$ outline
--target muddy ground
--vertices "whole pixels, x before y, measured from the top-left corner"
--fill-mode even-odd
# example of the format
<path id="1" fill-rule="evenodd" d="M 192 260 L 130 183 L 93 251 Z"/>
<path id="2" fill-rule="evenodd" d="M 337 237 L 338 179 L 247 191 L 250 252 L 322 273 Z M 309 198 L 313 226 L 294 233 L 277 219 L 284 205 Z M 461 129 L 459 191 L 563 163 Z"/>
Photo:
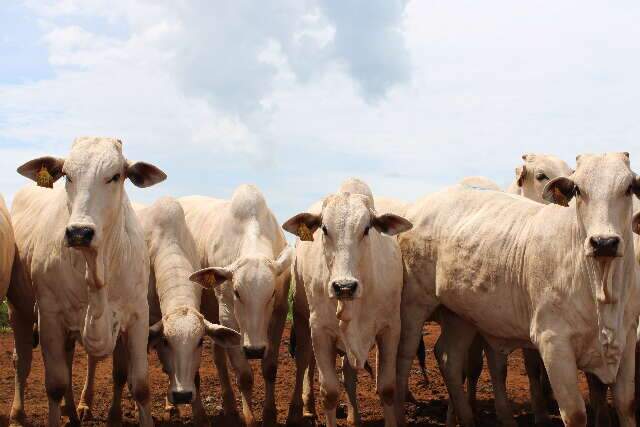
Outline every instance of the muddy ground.
<path id="1" fill-rule="evenodd" d="M 444 426 L 447 404 L 447 394 L 432 351 L 440 330 L 436 324 L 425 327 L 430 386 L 424 387 L 417 362 L 412 371 L 410 386 L 416 398 L 420 401 L 419 405 L 407 404 L 407 413 L 411 426 Z M 534 426 L 528 395 L 528 381 L 526 377 L 521 352 L 517 351 L 510 357 L 508 383 L 509 396 L 512 401 L 514 412 L 519 426 Z M 238 426 L 238 421 L 225 419 L 222 415 L 219 385 L 209 346 L 205 345 L 201 369 L 204 401 L 212 426 Z M 39 347 L 34 354 L 34 362 L 27 389 L 26 409 L 32 426 L 46 425 L 47 403 L 43 382 L 43 365 Z M 150 352 L 150 373 L 153 413 L 157 425 L 164 426 L 190 425 L 190 408 L 184 407 L 180 417 L 167 420 L 162 416 L 167 380 L 161 369 L 155 353 Z M 11 359 L 14 339 L 10 333 L 0 334 L 0 426 L 7 426 L 7 419 L 13 394 L 13 369 Z M 283 425 L 285 421 L 294 380 L 295 365 L 286 350 L 290 331 L 287 325 L 280 353 L 280 361 L 277 380 L 278 421 Z M 358 391 L 360 408 L 364 425 L 369 427 L 383 426 L 381 409 L 372 379 L 364 373 L 359 375 Z M 104 425 L 111 397 L 111 362 L 105 359 L 98 367 L 96 383 L 96 394 L 93 412 L 94 420 L 84 425 Z M 478 396 L 479 426 L 490 426 L 499 425 L 495 417 L 491 384 L 486 369 L 480 380 Z M 86 358 L 82 349 L 78 348 L 74 364 L 74 388 L 76 400 L 79 399 L 86 368 Z M 260 417 L 264 389 L 257 362 L 253 366 L 256 374 L 256 414 Z M 123 403 L 126 425 L 135 425 L 135 411 L 133 401 L 127 397 Z M 561 426 L 560 417 L 554 416 L 554 425 Z M 584 378 L 580 377 L 582 389 L 585 390 Z M 341 426 L 347 424 L 344 418 L 339 420 Z M 319 424 L 324 423 L 321 415 Z"/>

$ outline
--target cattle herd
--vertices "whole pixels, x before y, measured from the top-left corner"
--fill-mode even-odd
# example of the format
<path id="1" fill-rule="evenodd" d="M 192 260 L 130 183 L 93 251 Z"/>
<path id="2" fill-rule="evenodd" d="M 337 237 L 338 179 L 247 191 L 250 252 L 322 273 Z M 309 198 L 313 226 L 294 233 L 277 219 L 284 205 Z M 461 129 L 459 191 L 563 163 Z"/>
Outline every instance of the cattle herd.
<path id="1" fill-rule="evenodd" d="M 633 233 L 640 233 L 640 214 L 634 215 L 634 199 L 640 196 L 640 179 L 630 169 L 629 153 L 586 154 L 577 156 L 575 170 L 551 155 L 525 154 L 512 184 L 505 192 L 485 177 L 470 177 L 412 203 L 374 196 L 365 182 L 354 179 L 280 225 L 259 190 L 250 184 L 238 187 L 229 201 L 200 196 L 162 198 L 147 207 L 130 202 L 123 186 L 127 178 L 139 188 L 161 183 L 167 176 L 153 164 L 126 160 L 118 139 L 86 137 L 76 139 L 67 158 L 41 157 L 21 165 L 17 172 L 36 182 L 20 190 L 14 197 L 10 214 L 0 198 L 0 298 L 7 296 L 14 339 L 15 392 L 9 420 L 14 426 L 29 423 L 24 398 L 34 345 L 42 346 L 49 426 L 60 426 L 63 403 L 72 425 L 91 417 L 96 362 L 112 354 L 113 391 L 108 424 L 122 423 L 121 397 L 126 383 L 135 402 L 140 425 L 152 426 L 147 349 L 154 348 L 168 377 L 165 410 L 191 404 L 194 424 L 207 425 L 200 389 L 199 367 L 203 340 L 211 337 L 225 415 L 236 416 L 249 426 L 257 425 L 253 406 L 261 406 L 264 426 L 277 423 L 275 388 L 280 344 L 287 315 L 291 288 L 296 377 L 286 422 L 294 426 L 317 416 L 313 383 L 317 366 L 322 416 L 327 426 L 336 426 L 336 410 L 342 382 L 348 395 L 348 422 L 360 425 L 356 391 L 356 370 L 369 369 L 368 352 L 376 346 L 375 380 L 386 427 L 404 426 L 409 371 L 419 346 L 424 321 L 437 321 L 442 328 L 434 352 L 450 395 L 447 425 L 474 426 L 474 393 L 485 355 L 493 384 L 497 417 L 504 426 L 516 426 L 506 393 L 507 357 L 513 349 L 523 348 L 536 424 L 549 423 L 548 400 L 556 399 L 565 426 L 586 426 L 585 403 L 578 387 L 577 370 L 585 371 L 597 426 L 607 426 L 613 417 L 622 427 L 635 426 L 636 350 L 640 298 L 637 272 L 640 246 Z M 77 406 L 70 382 L 76 341 L 88 354 L 87 377 Z M 265 385 L 264 403 L 254 405 L 251 359 L 260 359 Z M 237 409 L 227 363 L 232 367 L 242 400 L 241 416 Z M 287 244 L 283 230 L 299 237 L 293 249 Z M 336 373 L 336 358 L 342 362 L 343 378 Z M 609 389 L 615 413 L 608 408 Z M 64 176 L 64 185 L 52 185 Z"/>

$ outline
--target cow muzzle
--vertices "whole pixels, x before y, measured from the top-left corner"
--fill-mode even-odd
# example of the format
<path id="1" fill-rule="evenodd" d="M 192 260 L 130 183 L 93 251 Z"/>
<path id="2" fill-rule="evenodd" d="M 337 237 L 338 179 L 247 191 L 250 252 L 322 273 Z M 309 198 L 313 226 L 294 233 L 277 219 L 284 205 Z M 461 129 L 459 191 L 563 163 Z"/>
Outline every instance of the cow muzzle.
<path id="1" fill-rule="evenodd" d="M 95 231 L 94 227 L 90 226 L 80 225 L 73 225 L 67 227 L 65 231 L 65 241 L 67 246 L 77 248 L 86 247 L 90 246 L 93 240 L 95 235 Z"/>
<path id="2" fill-rule="evenodd" d="M 591 256 L 596 257 L 619 257 L 623 255 L 620 252 L 620 246 L 621 238 L 615 235 L 594 235 L 589 238 L 589 244 L 591 251 Z"/>
<path id="3" fill-rule="evenodd" d="M 193 397 L 193 393 L 190 391 L 175 391 L 171 393 L 171 403 L 176 404 L 190 404 L 192 401 Z"/>
<path id="4" fill-rule="evenodd" d="M 259 346 L 243 346 L 243 350 L 247 359 L 262 359 L 265 353 L 266 349 L 267 348 L 263 346 L 257 347 Z"/>
<path id="5" fill-rule="evenodd" d="M 337 299 L 342 300 L 350 300 L 354 298 L 356 291 L 358 287 L 358 282 L 355 280 L 337 280 L 330 283 Z"/>

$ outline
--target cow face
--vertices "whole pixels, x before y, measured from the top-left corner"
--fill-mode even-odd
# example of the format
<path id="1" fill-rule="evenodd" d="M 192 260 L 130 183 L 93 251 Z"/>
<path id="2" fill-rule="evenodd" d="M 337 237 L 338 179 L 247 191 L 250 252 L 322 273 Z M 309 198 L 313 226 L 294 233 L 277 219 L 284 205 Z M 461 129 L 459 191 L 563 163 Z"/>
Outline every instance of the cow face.
<path id="1" fill-rule="evenodd" d="M 32 160 L 18 168 L 19 173 L 38 182 L 38 173 L 45 169 L 53 182 L 65 175 L 66 181 L 65 187 L 70 215 L 65 232 L 65 241 L 68 246 L 81 249 L 86 248 L 95 250 L 117 221 L 122 208 L 124 189 L 124 179 L 129 178 L 137 187 L 148 187 L 164 180 L 167 176 L 155 166 L 141 162 L 129 162 L 122 156 L 122 144 L 119 140 L 110 138 L 83 137 L 75 140 L 70 153 L 66 159 L 44 157 Z"/>
<path id="2" fill-rule="evenodd" d="M 578 155 L 576 172 L 570 177 L 559 177 L 549 182 L 544 191 L 544 199 L 566 205 L 571 198 L 575 198 L 577 217 L 579 226 L 585 237 L 583 245 L 586 256 L 601 259 L 623 257 L 626 246 L 625 238 L 630 238 L 628 231 L 632 223 L 632 195 L 640 195 L 640 182 L 630 168 L 628 153 L 610 153 L 601 155 Z M 636 229 L 637 220 L 633 219 L 633 228 Z"/>
<path id="3" fill-rule="evenodd" d="M 411 223 L 403 218 L 394 214 L 377 215 L 370 205 L 370 198 L 362 195 L 345 192 L 327 197 L 324 201 L 320 215 L 305 213 L 297 214 L 283 225 L 284 229 L 305 239 L 306 232 L 311 231 L 321 240 L 325 262 L 329 272 L 329 279 L 326 285 L 326 293 L 330 299 L 335 299 L 342 302 L 360 299 L 363 294 L 365 285 L 361 276 L 362 266 L 371 253 L 370 240 L 373 233 L 383 233 L 394 235 L 411 228 Z M 319 233 L 314 232 L 319 229 Z"/>
<path id="4" fill-rule="evenodd" d="M 543 197 L 543 191 L 546 184 L 551 180 L 557 177 L 570 175 L 574 172 L 564 161 L 554 156 L 541 154 L 524 154 L 522 157 L 524 164 L 516 168 L 516 174 L 517 184 L 521 189 L 521 195 L 532 200 L 542 203 L 548 203 Z"/>
<path id="5" fill-rule="evenodd" d="M 286 247 L 275 261 L 262 256 L 248 257 L 241 258 L 228 267 L 212 267 L 201 270 L 191 275 L 191 280 L 207 288 L 229 280 L 233 290 L 233 311 L 241 333 L 243 349 L 247 359 L 262 359 L 266 353 L 269 345 L 268 336 L 268 330 L 276 299 L 278 278 L 290 268 L 292 257 L 292 248 Z"/>
<path id="6" fill-rule="evenodd" d="M 224 347 L 228 347 L 240 344 L 240 335 L 235 331 L 209 322 L 198 312 L 191 307 L 180 307 L 164 316 L 162 320 L 150 327 L 149 339 L 150 345 L 155 347 L 163 367 L 169 378 L 170 384 L 167 395 L 168 400 L 173 404 L 187 404 L 191 403 L 196 393 L 202 346 L 205 337 L 210 336 L 215 343 Z"/>

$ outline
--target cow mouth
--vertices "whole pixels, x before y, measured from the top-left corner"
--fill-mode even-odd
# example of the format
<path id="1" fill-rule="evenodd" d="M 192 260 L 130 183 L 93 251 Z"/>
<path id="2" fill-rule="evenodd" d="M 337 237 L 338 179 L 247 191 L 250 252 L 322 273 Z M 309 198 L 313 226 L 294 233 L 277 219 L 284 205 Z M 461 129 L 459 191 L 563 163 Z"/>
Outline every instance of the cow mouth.
<path id="1" fill-rule="evenodd" d="M 351 301 L 355 299 L 353 291 L 345 290 L 341 291 L 337 291 L 336 294 L 336 298 L 341 301 Z"/>

